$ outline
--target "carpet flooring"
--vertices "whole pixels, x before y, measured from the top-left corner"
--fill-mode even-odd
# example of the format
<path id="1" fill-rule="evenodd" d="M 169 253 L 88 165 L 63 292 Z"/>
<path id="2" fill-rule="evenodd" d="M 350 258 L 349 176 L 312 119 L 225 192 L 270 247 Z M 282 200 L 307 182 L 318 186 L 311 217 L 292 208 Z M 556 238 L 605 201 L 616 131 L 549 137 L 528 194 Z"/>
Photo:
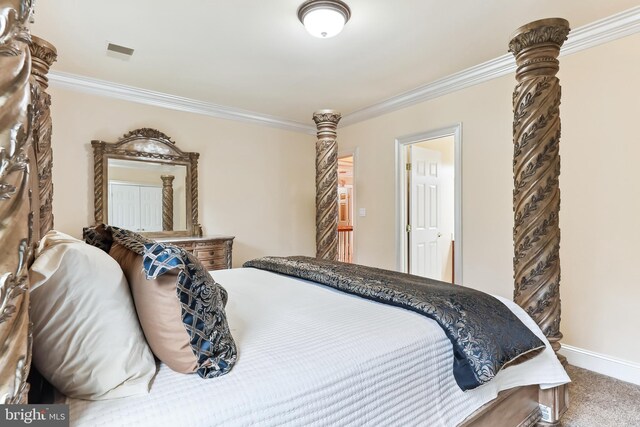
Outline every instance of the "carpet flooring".
<path id="1" fill-rule="evenodd" d="M 569 387 L 569 409 L 563 417 L 561 426 L 566 427 L 640 427 L 640 386 L 628 383 L 596 373 L 569 365 L 567 371 L 572 381 Z"/>

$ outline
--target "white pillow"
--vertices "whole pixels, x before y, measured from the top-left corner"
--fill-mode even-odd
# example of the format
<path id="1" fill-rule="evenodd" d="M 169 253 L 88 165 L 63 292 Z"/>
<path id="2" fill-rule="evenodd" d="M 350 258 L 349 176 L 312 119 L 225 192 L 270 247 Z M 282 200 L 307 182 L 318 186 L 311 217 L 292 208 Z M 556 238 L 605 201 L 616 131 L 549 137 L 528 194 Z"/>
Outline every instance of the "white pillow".
<path id="1" fill-rule="evenodd" d="M 70 397 L 92 400 L 99 400 L 146 394 L 156 371 L 155 361 L 142 333 L 126 279 L 118 263 L 106 253 L 99 249 L 59 232 L 50 231 L 42 240 L 30 272 L 31 320 L 33 324 L 33 363 L 46 379 L 60 391 Z"/>

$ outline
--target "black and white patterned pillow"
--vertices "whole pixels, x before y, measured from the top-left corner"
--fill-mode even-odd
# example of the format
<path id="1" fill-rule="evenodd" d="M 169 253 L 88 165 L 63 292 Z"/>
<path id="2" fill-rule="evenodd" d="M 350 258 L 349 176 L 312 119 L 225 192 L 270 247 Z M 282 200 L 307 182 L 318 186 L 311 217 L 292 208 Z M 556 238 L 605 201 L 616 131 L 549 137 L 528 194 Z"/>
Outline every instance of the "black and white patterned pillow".
<path id="1" fill-rule="evenodd" d="M 154 279 L 174 269 L 179 270 L 176 286 L 176 294 L 181 306 L 181 318 L 186 332 L 189 336 L 189 343 L 197 359 L 198 373 L 203 378 L 217 377 L 230 371 L 237 359 L 237 351 L 235 343 L 231 335 L 226 317 L 225 308 L 228 296 L 226 290 L 215 281 L 196 257 L 183 249 L 174 245 L 159 243 L 131 231 L 108 225 L 100 225 L 84 229 L 85 241 L 104 250 L 108 251 L 113 243 L 117 243 L 142 256 L 144 272 L 148 279 Z"/>
<path id="2" fill-rule="evenodd" d="M 113 240 L 111 236 L 111 231 L 107 229 L 108 226 L 104 224 L 100 224 L 95 226 L 83 228 L 83 239 L 86 243 L 96 247 L 108 253 L 110 250 L 113 243 Z"/>

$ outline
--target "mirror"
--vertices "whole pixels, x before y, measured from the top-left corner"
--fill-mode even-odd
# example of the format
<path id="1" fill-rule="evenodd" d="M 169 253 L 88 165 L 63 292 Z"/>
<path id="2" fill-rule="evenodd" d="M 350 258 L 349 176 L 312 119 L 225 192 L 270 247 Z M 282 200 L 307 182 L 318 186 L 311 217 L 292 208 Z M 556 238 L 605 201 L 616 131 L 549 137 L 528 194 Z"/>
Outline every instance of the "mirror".
<path id="1" fill-rule="evenodd" d="M 109 202 L 106 222 L 111 225 L 139 232 L 186 231 L 186 165 L 172 165 L 132 160 L 112 159 L 108 160 L 108 196 Z"/>
<path id="2" fill-rule="evenodd" d="M 154 129 L 143 128 L 127 133 L 117 142 L 92 141 L 94 153 L 94 184 L 95 224 L 105 223 L 138 232 L 150 236 L 201 236 L 202 232 L 197 219 L 197 165 L 198 153 L 182 152 L 168 136 Z"/>

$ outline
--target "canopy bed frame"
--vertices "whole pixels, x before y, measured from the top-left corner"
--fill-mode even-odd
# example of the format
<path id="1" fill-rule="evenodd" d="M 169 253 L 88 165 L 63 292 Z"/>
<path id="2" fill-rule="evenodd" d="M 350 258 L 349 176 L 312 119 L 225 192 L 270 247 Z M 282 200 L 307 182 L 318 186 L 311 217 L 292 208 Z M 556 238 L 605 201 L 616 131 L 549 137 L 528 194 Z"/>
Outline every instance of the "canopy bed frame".
<path id="1" fill-rule="evenodd" d="M 3 92 L 0 102 L 0 327 L 0 403 L 26 403 L 29 390 L 28 378 L 31 361 L 31 326 L 29 320 L 29 302 L 27 269 L 33 259 L 33 251 L 39 240 L 53 225 L 52 203 L 53 189 L 51 172 L 52 168 L 50 96 L 46 91 L 48 84 L 47 74 L 50 66 L 57 58 L 56 48 L 44 40 L 31 35 L 27 26 L 33 12 L 32 1 L 7 0 L 0 2 L 0 14 L 4 19 L 0 21 L 0 87 Z"/>
<path id="2" fill-rule="evenodd" d="M 0 402 L 10 404 L 27 403 L 29 387 L 28 377 L 31 360 L 31 332 L 29 319 L 28 268 L 32 260 L 34 249 L 41 237 L 53 227 L 51 170 L 52 164 L 51 139 L 50 96 L 46 93 L 48 68 L 56 59 L 56 49 L 44 40 L 30 36 L 28 26 L 33 7 L 31 0 L 0 0 L 0 16 L 10 18 L 0 22 L 0 86 L 3 92 L 0 101 L 0 267 L 0 342 L 3 350 L 0 356 Z M 560 338 L 559 262 L 558 258 L 559 238 L 558 220 L 559 200 L 558 180 L 559 168 L 558 146 L 560 127 L 558 112 L 560 93 L 557 77 L 559 50 L 569 31 L 568 23 L 560 18 L 535 22 L 518 29 L 510 44 L 510 50 L 516 55 L 518 84 L 514 94 L 514 237 L 515 299 L 540 326 L 557 351 Z M 536 385 L 507 390 L 468 418 L 462 426 L 504 425 L 508 426 L 557 425 L 567 406 L 567 388 L 563 386 L 543 391 Z M 317 256 L 334 260 L 337 253 L 337 159 L 336 128 L 341 114 L 324 109 L 313 116 L 318 128 L 317 161 Z M 195 215 L 192 226 L 198 223 Z"/>

